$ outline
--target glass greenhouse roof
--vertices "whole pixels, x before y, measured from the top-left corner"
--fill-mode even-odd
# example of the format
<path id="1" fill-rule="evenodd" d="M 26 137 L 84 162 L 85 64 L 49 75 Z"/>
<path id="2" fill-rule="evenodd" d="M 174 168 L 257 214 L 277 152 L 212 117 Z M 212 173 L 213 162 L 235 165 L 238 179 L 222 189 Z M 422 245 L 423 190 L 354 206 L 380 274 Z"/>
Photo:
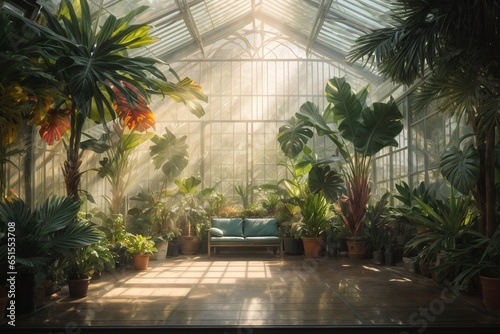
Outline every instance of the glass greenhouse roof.
<path id="1" fill-rule="evenodd" d="M 390 1 L 380 0 L 90 0 L 94 14 L 106 16 L 110 13 L 118 17 L 143 4 L 149 8 L 137 17 L 138 21 L 152 26 L 151 34 L 160 40 L 149 47 L 142 49 L 140 55 L 152 56 L 167 62 L 177 60 L 195 51 L 204 52 L 204 46 L 213 43 L 258 20 L 275 28 L 305 46 L 308 54 L 312 51 L 338 61 L 345 62 L 345 57 L 357 38 L 373 29 L 391 25 L 390 10 Z M 55 9 L 60 1 L 54 0 L 37 0 L 40 4 Z M 352 65 L 361 68 L 361 63 Z M 373 74 L 373 69 L 363 69 L 369 71 Z"/>

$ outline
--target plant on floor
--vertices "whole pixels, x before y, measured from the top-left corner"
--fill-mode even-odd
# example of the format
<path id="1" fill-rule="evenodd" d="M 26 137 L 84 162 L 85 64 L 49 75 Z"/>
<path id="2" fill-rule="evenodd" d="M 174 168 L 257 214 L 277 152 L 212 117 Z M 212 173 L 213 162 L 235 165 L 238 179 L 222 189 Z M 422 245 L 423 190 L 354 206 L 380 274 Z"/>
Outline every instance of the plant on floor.
<path id="1" fill-rule="evenodd" d="M 464 240 L 453 248 L 448 247 L 443 251 L 444 255 L 444 261 L 435 268 L 435 270 L 450 271 L 454 273 L 453 283 L 458 290 L 469 289 L 479 278 L 481 282 L 483 301 L 486 306 L 493 309 L 500 309 L 500 228 L 497 229 L 491 238 L 487 237 L 480 233 L 472 229 L 468 229 L 465 233 Z"/>
<path id="2" fill-rule="evenodd" d="M 299 202 L 300 211 L 302 216 L 301 227 L 301 236 L 304 246 L 304 250 L 307 257 L 319 257 L 325 247 L 323 236 L 326 232 L 330 224 L 330 219 L 334 216 L 331 203 L 329 203 L 321 192 L 318 193 L 307 193 L 301 202 Z"/>
<path id="3" fill-rule="evenodd" d="M 110 250 L 108 241 L 104 239 L 99 242 L 83 247 L 71 250 L 65 253 L 62 260 L 62 266 L 69 280 L 70 279 L 90 279 L 95 272 L 101 272 L 105 270 L 114 268 L 115 264 L 113 253 Z"/>
<path id="4" fill-rule="evenodd" d="M 143 270 L 147 269 L 150 257 L 153 253 L 158 251 L 156 247 L 154 242 L 151 237 L 145 236 L 139 234 L 135 235 L 129 233 L 125 240 L 125 244 L 127 248 L 127 253 L 133 256 L 133 265 L 135 269 L 139 270 Z"/>
<path id="5" fill-rule="evenodd" d="M 344 173 L 347 192 L 340 199 L 340 212 L 347 227 L 351 234 L 351 238 L 354 242 L 361 237 L 366 213 L 366 206 L 370 197 L 369 183 L 371 160 L 373 156 L 383 148 L 398 145 L 395 139 L 403 128 L 402 119 L 403 117 L 393 99 L 387 103 L 375 102 L 372 109 L 365 104 L 368 93 L 367 86 L 355 94 L 344 78 L 334 77 L 327 82 L 326 89 L 326 98 L 329 104 L 321 114 L 315 103 L 307 102 L 302 105 L 299 112 L 284 126 L 280 128 L 278 139 L 281 149 L 287 156 L 294 157 L 307 148 L 307 142 L 314 136 L 314 129 L 318 136 L 325 136 L 334 144 L 343 160 L 341 167 Z"/>
<path id="6" fill-rule="evenodd" d="M 382 253 L 389 239 L 390 228 L 388 224 L 392 217 L 389 212 L 389 208 L 387 206 L 390 193 L 387 192 L 374 204 L 367 206 L 365 226 L 364 231 L 368 241 L 368 245 L 373 251 L 373 261 L 380 265 L 383 261 Z"/>
<path id="7" fill-rule="evenodd" d="M 76 220 L 81 204 L 68 197 L 52 196 L 48 197 L 44 202 L 37 204 L 34 210 L 20 199 L 5 201 L 0 201 L 0 232 L 3 233 L 0 243 L 0 258 L 7 260 L 7 245 L 8 231 L 15 227 L 16 247 L 15 268 L 17 272 L 16 309 L 19 313 L 28 313 L 34 310 L 34 295 L 30 296 L 30 288 L 34 283 L 35 274 L 48 275 L 48 269 L 69 250 L 87 246 L 98 241 L 102 238 L 102 234 L 92 223 Z"/>
<path id="8" fill-rule="evenodd" d="M 447 249 L 453 249 L 462 243 L 467 236 L 470 230 L 475 227 L 477 216 L 477 211 L 471 196 L 464 196 L 456 195 L 452 188 L 450 199 L 435 200 L 432 205 L 426 203 L 417 197 L 414 198 L 421 213 L 414 212 L 405 214 L 406 218 L 413 223 L 419 232 L 405 245 L 405 251 L 410 252 L 413 250 L 418 250 L 418 256 L 420 260 L 429 263 L 440 263 L 443 252 Z M 446 278 L 453 279 L 454 272 L 439 272 L 439 277 L 442 279 Z"/>
<path id="9" fill-rule="evenodd" d="M 135 235 L 130 233 L 126 236 L 125 243 L 127 247 L 127 252 L 132 255 L 149 255 L 153 254 L 153 252 L 157 251 L 154 245 L 154 242 L 151 237 L 144 236 L 139 234 Z"/>

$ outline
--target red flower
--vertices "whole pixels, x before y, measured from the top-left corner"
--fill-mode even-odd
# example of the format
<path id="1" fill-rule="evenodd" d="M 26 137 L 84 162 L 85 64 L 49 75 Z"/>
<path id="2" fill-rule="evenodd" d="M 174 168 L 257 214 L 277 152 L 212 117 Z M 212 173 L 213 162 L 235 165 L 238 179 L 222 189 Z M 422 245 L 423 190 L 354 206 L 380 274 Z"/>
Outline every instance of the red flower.
<path id="1" fill-rule="evenodd" d="M 140 132 L 144 132 L 150 128 L 154 128 L 155 122 L 155 118 L 153 113 L 149 108 L 145 100 L 135 87 L 126 82 L 122 82 L 123 86 L 134 94 L 137 100 L 134 104 L 130 104 L 122 92 L 115 87 L 113 88 L 116 98 L 114 105 L 115 110 L 119 117 L 130 130 L 135 130 Z"/>

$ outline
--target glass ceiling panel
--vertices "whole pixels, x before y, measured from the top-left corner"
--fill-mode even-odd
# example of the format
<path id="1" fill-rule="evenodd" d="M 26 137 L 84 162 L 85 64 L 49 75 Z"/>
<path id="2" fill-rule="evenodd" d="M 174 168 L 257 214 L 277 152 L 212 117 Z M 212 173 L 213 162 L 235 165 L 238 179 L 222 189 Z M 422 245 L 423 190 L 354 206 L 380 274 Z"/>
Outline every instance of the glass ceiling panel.
<path id="1" fill-rule="evenodd" d="M 275 0 L 267 0 L 262 2 L 262 10 L 266 15 L 266 17 L 274 19 L 275 23 L 283 24 L 298 32 L 298 33 L 307 37 L 311 33 L 317 14 L 317 9 L 310 5 L 305 1 Z"/>
<path id="2" fill-rule="evenodd" d="M 120 17 L 142 4 L 150 7 L 136 18 L 137 22 L 152 25 L 151 35 L 158 38 L 158 42 L 138 52 L 133 50 L 134 55 L 154 56 L 169 62 L 198 50 L 204 53 L 203 46 L 231 35 L 251 22 L 258 19 L 307 46 L 308 51 L 314 51 L 328 57 L 344 61 L 346 55 L 352 47 L 356 39 L 371 30 L 390 26 L 392 21 L 390 17 L 390 4 L 396 0 L 334 0 L 326 16 L 318 14 L 318 9 L 328 4 L 328 0 L 156 0 L 102 0 L 103 10 L 99 11 L 101 0 L 89 0 L 93 12 L 106 16 L 110 14 Z M 36 0 L 52 10 L 58 7 L 59 0 Z M 377 71 L 371 67 L 362 69 L 369 75 L 377 75 Z M 182 11 L 179 6 L 187 9 Z M 356 65 L 360 68 L 361 62 Z"/>

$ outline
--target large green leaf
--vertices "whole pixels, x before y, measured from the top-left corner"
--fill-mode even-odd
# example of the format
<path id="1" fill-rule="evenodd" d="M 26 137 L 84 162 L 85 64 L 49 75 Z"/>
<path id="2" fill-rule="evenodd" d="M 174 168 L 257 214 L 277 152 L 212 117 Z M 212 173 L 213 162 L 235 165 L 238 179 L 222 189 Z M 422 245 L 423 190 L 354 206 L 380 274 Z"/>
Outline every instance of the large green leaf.
<path id="1" fill-rule="evenodd" d="M 479 173 L 480 168 L 479 155 L 471 141 L 463 151 L 459 148 L 455 146 L 451 146 L 447 148 L 441 157 L 440 164 L 441 173 L 445 179 L 449 181 L 452 186 L 463 194 L 468 194 L 475 187 Z"/>
<path id="2" fill-rule="evenodd" d="M 41 235 L 46 235 L 63 229 L 73 223 L 80 208 L 81 204 L 68 197 L 50 196 L 41 204 L 37 205 L 35 212 L 36 219 L 38 220 L 41 225 Z"/>
<path id="3" fill-rule="evenodd" d="M 181 138 L 177 138 L 172 132 L 165 128 L 166 133 L 162 137 L 155 135 L 151 140 L 155 145 L 150 146 L 150 154 L 153 159 L 153 164 L 156 170 L 157 169 L 161 168 L 163 172 L 168 178 L 172 180 L 180 174 L 188 164 L 188 146 L 186 142 L 187 136 L 182 136 Z"/>
<path id="4" fill-rule="evenodd" d="M 334 114 L 334 119 L 339 123 L 338 128 L 343 138 L 351 142 L 355 140 L 357 131 L 361 121 L 361 115 L 363 111 L 362 103 L 357 96 L 352 90 L 350 85 L 346 82 L 344 78 L 340 78 L 334 77 L 328 81 L 325 89 L 327 101 L 333 105 L 332 110 Z M 366 100 L 366 94 L 359 94 L 365 98 Z"/>
<path id="5" fill-rule="evenodd" d="M 280 147 L 283 153 L 287 156 L 291 158 L 295 158 L 302 152 L 308 141 L 313 135 L 312 130 L 305 126 L 304 122 L 292 116 L 287 122 L 287 123 L 279 128 L 278 141 L 280 143 Z"/>
<path id="6" fill-rule="evenodd" d="M 192 177 L 184 178 L 181 180 L 176 179 L 174 182 L 177 186 L 182 194 L 194 196 L 195 193 L 197 188 L 201 183 L 202 181 L 194 176 L 190 176 Z"/>
<path id="7" fill-rule="evenodd" d="M 353 142 L 356 150 L 366 156 L 372 156 L 384 148 L 390 146 L 399 146 L 395 138 L 402 130 L 404 126 L 402 122 L 403 117 L 394 101 L 388 103 L 373 103 L 373 109 L 365 108 L 362 114 L 362 122 L 358 124 Z"/>
<path id="8" fill-rule="evenodd" d="M 309 173 L 308 178 L 308 185 L 311 192 L 314 193 L 323 192 L 326 199 L 330 202 L 335 202 L 345 189 L 343 185 L 344 183 L 341 174 L 334 170 L 328 165 L 322 166 L 314 166 Z"/>

